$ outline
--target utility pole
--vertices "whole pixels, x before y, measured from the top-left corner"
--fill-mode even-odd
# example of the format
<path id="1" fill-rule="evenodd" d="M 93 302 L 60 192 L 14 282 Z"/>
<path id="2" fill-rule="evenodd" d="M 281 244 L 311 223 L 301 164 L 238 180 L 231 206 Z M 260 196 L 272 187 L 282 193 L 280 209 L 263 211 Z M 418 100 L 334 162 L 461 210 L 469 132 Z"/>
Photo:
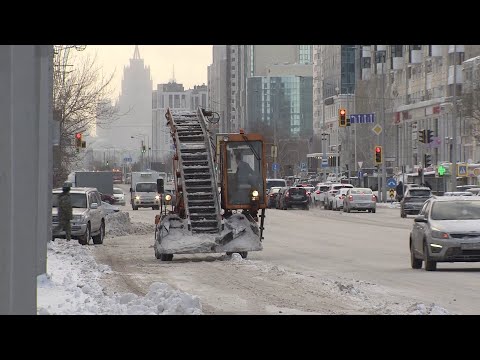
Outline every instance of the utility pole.
<path id="1" fill-rule="evenodd" d="M 384 70 L 386 58 L 386 50 L 383 51 L 382 72 L 382 129 L 381 137 L 382 149 L 383 153 L 384 151 L 382 162 L 382 202 L 386 202 L 387 195 L 386 186 L 386 168 L 385 153 L 386 155 L 385 138 L 386 127 L 385 125 L 386 121 L 385 116 L 385 72 Z"/>
<path id="2" fill-rule="evenodd" d="M 451 175 L 452 183 L 451 190 L 452 192 L 456 191 L 457 183 L 457 143 L 456 120 L 457 106 L 456 93 L 457 81 L 456 72 L 457 74 L 456 67 L 457 69 L 456 60 L 456 45 L 454 45 L 453 61 L 454 67 L 453 82 L 454 80 L 453 89 L 453 98 L 452 121 L 452 129 L 453 145 L 452 164 Z"/>

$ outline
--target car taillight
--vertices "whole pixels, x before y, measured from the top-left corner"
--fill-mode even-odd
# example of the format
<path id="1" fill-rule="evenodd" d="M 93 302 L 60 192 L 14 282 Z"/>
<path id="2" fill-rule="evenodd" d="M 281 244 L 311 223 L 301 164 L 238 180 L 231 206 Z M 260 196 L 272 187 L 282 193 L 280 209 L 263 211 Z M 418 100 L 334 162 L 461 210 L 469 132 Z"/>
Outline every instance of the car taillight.
<path id="1" fill-rule="evenodd" d="M 353 200 L 353 196 L 351 195 L 349 195 L 348 199 L 349 197 L 349 201 L 352 201 Z"/>
<path id="2" fill-rule="evenodd" d="M 285 197 L 289 197 L 290 195 L 288 191 L 285 193 Z"/>
<path id="3" fill-rule="evenodd" d="M 270 197 L 273 197 L 273 194 L 270 194 Z"/>
<path id="4" fill-rule="evenodd" d="M 343 199 L 343 195 L 340 195 L 339 198 L 341 201 Z"/>
<path id="5" fill-rule="evenodd" d="M 320 194 L 320 191 L 318 190 L 314 192 L 317 194 Z"/>
<path id="6" fill-rule="evenodd" d="M 376 197 L 374 194 L 372 197 L 372 201 L 376 201 Z"/>

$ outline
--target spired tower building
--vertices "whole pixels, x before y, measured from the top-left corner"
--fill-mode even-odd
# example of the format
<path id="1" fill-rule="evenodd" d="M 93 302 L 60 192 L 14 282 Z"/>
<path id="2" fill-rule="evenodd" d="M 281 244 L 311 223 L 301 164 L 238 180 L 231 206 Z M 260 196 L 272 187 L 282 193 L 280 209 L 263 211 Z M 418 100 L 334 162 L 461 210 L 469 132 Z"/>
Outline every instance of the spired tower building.
<path id="1" fill-rule="evenodd" d="M 102 138 L 103 147 L 110 147 L 109 152 L 115 151 L 115 158 L 117 166 L 122 165 L 124 157 L 132 158 L 133 163 L 141 157 L 141 145 L 143 140 L 147 150 L 144 157 L 149 155 L 148 147 L 151 147 L 151 129 L 152 107 L 152 81 L 149 66 L 145 66 L 144 61 L 140 56 L 139 47 L 135 46 L 133 57 L 128 65 L 124 67 L 120 96 L 116 105 L 121 116 L 114 122 L 102 131 Z"/>

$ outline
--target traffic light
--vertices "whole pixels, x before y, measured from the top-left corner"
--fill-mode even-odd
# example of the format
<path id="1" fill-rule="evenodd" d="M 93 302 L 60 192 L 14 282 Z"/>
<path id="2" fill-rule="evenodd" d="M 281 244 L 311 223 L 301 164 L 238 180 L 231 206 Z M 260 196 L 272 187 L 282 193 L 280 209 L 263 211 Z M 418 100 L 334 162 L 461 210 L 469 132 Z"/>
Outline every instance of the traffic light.
<path id="1" fill-rule="evenodd" d="M 426 131 L 427 130 L 423 129 L 419 131 L 419 142 L 424 143 L 426 143 Z"/>
<path id="2" fill-rule="evenodd" d="M 146 151 L 146 146 L 144 145 L 142 145 L 142 153 L 145 153 Z"/>
<path id="3" fill-rule="evenodd" d="M 351 121 L 349 115 L 346 120 L 346 125 L 347 127 L 351 126 Z"/>
<path id="4" fill-rule="evenodd" d="M 432 160 L 431 155 L 427 154 L 424 154 L 424 167 L 427 168 L 425 167 L 430 167 L 432 164 Z"/>
<path id="5" fill-rule="evenodd" d="M 446 171 L 446 169 L 443 165 L 439 165 L 438 168 L 438 175 L 440 176 L 444 176 Z"/>
<path id="6" fill-rule="evenodd" d="M 383 161 L 383 156 L 382 147 L 380 146 L 376 146 L 375 148 L 375 152 L 374 156 L 375 164 L 381 164 Z"/>
<path id="7" fill-rule="evenodd" d="M 82 146 L 82 133 L 76 133 L 75 136 L 75 142 L 76 148 L 81 148 Z"/>
<path id="8" fill-rule="evenodd" d="M 347 121 L 346 117 L 347 113 L 345 109 L 341 108 L 340 110 L 339 108 L 339 127 L 346 127 L 347 125 Z"/>
<path id="9" fill-rule="evenodd" d="M 433 140 L 433 130 L 426 130 L 426 143 L 431 143 Z"/>

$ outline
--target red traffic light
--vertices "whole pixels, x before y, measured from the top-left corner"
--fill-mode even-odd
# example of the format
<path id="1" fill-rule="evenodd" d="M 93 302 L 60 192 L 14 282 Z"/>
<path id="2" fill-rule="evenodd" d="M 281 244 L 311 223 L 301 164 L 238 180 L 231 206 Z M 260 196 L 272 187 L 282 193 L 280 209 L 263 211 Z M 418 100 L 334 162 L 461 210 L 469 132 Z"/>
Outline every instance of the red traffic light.
<path id="1" fill-rule="evenodd" d="M 345 115 L 346 111 L 347 110 L 341 109 L 340 111 L 340 115 L 343 115 L 341 116 Z"/>
<path id="2" fill-rule="evenodd" d="M 81 139 L 82 138 L 82 134 L 80 133 L 76 133 L 75 137 L 77 138 L 75 139 Z"/>
<path id="3" fill-rule="evenodd" d="M 380 147 L 376 147 L 375 149 L 376 153 L 380 153 L 381 152 L 381 148 Z"/>

